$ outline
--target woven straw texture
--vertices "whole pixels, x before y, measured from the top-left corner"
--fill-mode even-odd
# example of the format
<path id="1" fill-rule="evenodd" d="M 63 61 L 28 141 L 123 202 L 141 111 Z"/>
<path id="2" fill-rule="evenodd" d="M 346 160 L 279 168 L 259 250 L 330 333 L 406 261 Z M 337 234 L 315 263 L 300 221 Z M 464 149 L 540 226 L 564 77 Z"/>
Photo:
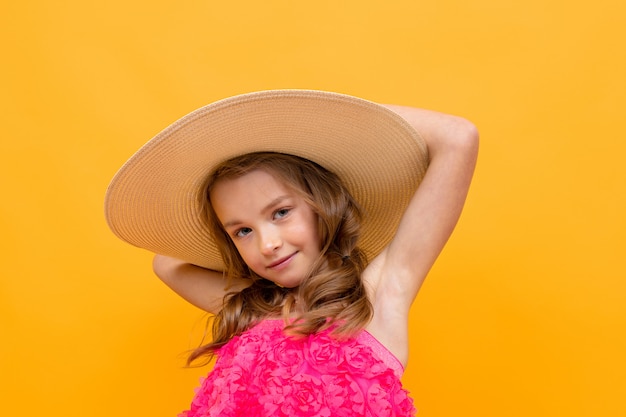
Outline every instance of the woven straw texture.
<path id="1" fill-rule="evenodd" d="M 224 268 L 218 250 L 212 241 L 205 221 L 200 214 L 203 188 L 208 175 L 218 163 L 234 156 L 257 151 L 273 151 L 297 155 L 314 161 L 339 175 L 366 213 L 360 246 L 371 260 L 391 240 L 405 208 L 425 173 L 428 159 L 426 145 L 415 130 L 399 116 L 380 105 L 347 95 L 319 91 L 297 90 L 278 90 L 252 93 L 233 97 L 210 104 L 185 116 L 168 127 L 139 149 L 119 170 L 108 187 L 105 200 L 105 215 L 110 228 L 121 239 L 133 245 L 157 253 L 175 257 L 206 268 L 220 270 Z"/>

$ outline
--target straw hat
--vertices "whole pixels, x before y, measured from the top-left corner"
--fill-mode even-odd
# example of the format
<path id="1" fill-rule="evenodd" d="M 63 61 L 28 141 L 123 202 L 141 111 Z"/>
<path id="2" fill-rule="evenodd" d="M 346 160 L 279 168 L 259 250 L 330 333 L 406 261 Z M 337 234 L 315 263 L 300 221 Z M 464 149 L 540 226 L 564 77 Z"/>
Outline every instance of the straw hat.
<path id="1" fill-rule="evenodd" d="M 380 105 L 354 97 L 330 92 L 299 90 L 276 90 L 239 95 L 210 104 L 183 117 L 158 134 L 135 153 L 119 170 L 108 187 L 105 200 L 105 214 L 109 227 L 121 240 L 153 252 L 178 258 L 203 267 L 218 270 L 223 269 L 223 262 L 205 221 L 199 213 L 205 180 L 218 163 L 235 156 L 256 151 L 273 151 L 291 154 L 310 159 L 338 174 L 365 212 L 360 246 L 370 259 L 382 250 L 391 240 L 404 210 L 426 171 L 428 158 L 426 145 L 414 129 L 400 116 Z"/>

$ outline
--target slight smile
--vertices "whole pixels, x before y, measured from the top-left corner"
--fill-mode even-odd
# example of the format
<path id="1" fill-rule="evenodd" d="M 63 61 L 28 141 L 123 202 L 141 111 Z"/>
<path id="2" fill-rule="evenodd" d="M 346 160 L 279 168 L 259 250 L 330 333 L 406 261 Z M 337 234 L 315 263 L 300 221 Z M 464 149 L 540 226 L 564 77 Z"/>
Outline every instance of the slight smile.
<path id="1" fill-rule="evenodd" d="M 294 253 L 286 257 L 280 259 L 267 266 L 268 270 L 269 269 L 279 270 L 284 268 L 287 267 L 290 262 L 297 253 L 297 252 Z"/>

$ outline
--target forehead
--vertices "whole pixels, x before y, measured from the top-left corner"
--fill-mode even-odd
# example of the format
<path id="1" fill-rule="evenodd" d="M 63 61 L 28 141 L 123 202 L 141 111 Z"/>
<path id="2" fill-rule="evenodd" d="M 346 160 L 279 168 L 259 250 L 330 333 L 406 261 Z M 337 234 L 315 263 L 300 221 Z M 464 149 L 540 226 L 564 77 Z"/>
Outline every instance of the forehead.
<path id="1" fill-rule="evenodd" d="M 297 196 L 292 187 L 288 187 L 281 179 L 264 170 L 254 170 L 237 178 L 221 179 L 214 184 L 210 193 L 211 204 L 220 221 L 228 221 L 227 217 L 246 215 L 252 213 L 259 213 L 274 202 L 287 198 L 293 198 Z"/>
<path id="2" fill-rule="evenodd" d="M 222 198 L 234 194 L 239 190 L 258 191 L 263 191 L 267 192 L 279 189 L 286 190 L 292 188 L 284 179 L 269 170 L 263 169 L 255 169 L 241 175 L 230 177 L 220 178 L 215 181 L 211 188 L 210 193 L 211 198 L 215 197 Z"/>

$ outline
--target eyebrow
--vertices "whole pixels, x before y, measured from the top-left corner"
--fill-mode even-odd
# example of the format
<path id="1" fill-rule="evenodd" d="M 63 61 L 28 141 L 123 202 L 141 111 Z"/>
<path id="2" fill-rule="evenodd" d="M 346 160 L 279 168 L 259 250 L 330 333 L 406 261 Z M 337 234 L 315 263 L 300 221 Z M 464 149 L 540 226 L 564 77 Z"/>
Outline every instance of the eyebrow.
<path id="1" fill-rule="evenodd" d="M 283 201 L 292 197 L 288 195 L 282 195 L 278 197 L 269 202 L 261 211 L 261 213 L 267 212 L 268 211 L 275 206 L 279 204 Z M 241 221 L 236 219 L 225 222 L 221 225 L 225 229 L 231 228 L 232 227 L 244 223 Z"/>

